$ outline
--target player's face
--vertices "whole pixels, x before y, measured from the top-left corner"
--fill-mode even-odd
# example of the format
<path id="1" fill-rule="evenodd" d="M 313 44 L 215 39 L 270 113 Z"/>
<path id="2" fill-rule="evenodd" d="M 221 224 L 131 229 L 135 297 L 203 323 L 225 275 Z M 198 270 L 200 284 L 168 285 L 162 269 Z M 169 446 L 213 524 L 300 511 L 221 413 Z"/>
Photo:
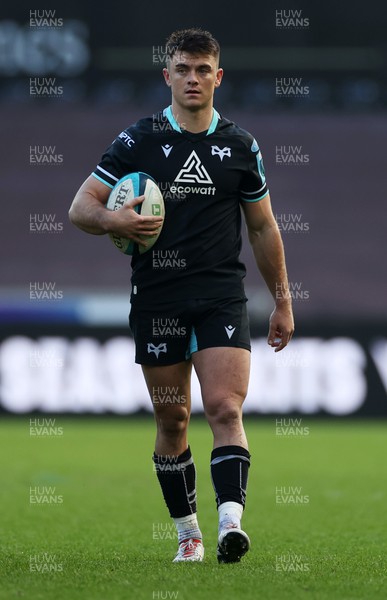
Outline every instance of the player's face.
<path id="1" fill-rule="evenodd" d="M 215 88 L 219 86 L 221 82 L 223 74 L 223 70 L 219 68 L 215 57 L 211 55 L 194 55 L 183 52 L 175 54 L 169 62 L 168 69 L 164 68 L 163 72 L 167 85 L 171 87 L 172 95 L 175 102 L 183 108 L 190 110 L 198 110 L 206 107 L 212 105 L 214 92 Z"/>

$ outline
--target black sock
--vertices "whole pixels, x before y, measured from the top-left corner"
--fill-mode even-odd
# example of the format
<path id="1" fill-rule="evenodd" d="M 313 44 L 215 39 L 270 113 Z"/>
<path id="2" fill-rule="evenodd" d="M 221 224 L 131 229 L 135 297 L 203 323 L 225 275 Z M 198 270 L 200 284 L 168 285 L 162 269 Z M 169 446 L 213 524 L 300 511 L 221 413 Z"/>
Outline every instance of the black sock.
<path id="1" fill-rule="evenodd" d="M 183 517 L 196 512 L 196 472 L 190 449 L 188 446 L 187 450 L 178 456 L 168 456 L 156 455 L 154 452 L 153 458 L 159 482 L 162 489 L 163 495 L 171 517 L 174 518 Z"/>
<path id="2" fill-rule="evenodd" d="M 250 464 L 250 455 L 248 451 L 240 446 L 230 446 L 218 447 L 211 452 L 211 473 L 212 481 L 215 492 L 217 506 L 225 502 L 231 501 L 236 502 L 245 506 L 248 475 L 248 471 Z"/>

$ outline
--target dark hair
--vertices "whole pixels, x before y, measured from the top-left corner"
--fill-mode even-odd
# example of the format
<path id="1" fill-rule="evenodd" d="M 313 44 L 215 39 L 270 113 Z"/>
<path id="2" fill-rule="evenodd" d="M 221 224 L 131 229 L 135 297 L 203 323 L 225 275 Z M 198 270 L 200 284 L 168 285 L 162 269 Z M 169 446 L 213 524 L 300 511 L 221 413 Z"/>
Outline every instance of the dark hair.
<path id="1" fill-rule="evenodd" d="M 176 52 L 186 52 L 194 55 L 197 54 L 208 54 L 213 56 L 218 59 L 220 51 L 220 45 L 210 32 L 197 28 L 188 28 L 190 29 L 178 30 L 172 33 L 168 38 L 166 42 L 166 49 L 168 57 L 172 58 Z"/>

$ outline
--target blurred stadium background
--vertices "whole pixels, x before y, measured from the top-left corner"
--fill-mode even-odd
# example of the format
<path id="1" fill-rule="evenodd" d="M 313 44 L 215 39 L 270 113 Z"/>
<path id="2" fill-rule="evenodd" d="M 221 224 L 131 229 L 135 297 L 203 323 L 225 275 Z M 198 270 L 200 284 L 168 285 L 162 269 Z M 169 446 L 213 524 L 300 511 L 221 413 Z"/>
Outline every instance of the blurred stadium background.
<path id="1" fill-rule="evenodd" d="M 140 368 L 133 363 L 133 347 L 128 328 L 130 263 L 106 238 L 85 235 L 70 224 L 66 215 L 74 194 L 117 133 L 143 115 L 152 114 L 169 103 L 169 93 L 162 82 L 166 35 L 175 28 L 199 25 L 212 31 L 222 45 L 221 63 L 226 75 L 216 98 L 216 109 L 254 134 L 262 149 L 276 218 L 283 232 L 296 319 L 296 335 L 290 347 L 276 356 L 266 346 L 265 339 L 272 302 L 255 267 L 247 239 L 242 253 L 249 271 L 246 281 L 253 338 L 253 367 L 246 412 L 275 415 L 386 416 L 387 365 L 385 247 L 387 60 L 386 32 L 387 14 L 381 2 L 367 3 L 352 1 L 314 3 L 256 3 L 246 0 L 229 4 L 198 1 L 190 8 L 183 2 L 169 2 L 167 15 L 163 5 L 145 0 L 139 3 L 56 2 L 44 11 L 23 0 L 2 3 L 0 26 L 0 79 L 3 225 L 0 276 L 1 303 L 0 410 L 4 413 L 108 413 L 129 414 L 150 410 Z M 201 412 L 198 383 L 194 381 L 194 411 Z"/>
<path id="2" fill-rule="evenodd" d="M 2 475 L 0 541 L 0 599 L 121 600 L 129 598 L 266 599 L 386 599 L 385 427 L 387 410 L 387 297 L 385 233 L 387 97 L 387 13 L 382 1 L 268 2 L 151 2 L 54 1 L 46 9 L 29 2 L 3 1 L 0 10 L 0 101 L 2 220 L 0 276 L 0 469 Z M 246 282 L 253 339 L 252 374 L 245 409 L 252 464 L 244 525 L 253 543 L 251 551 L 230 578 L 216 562 L 216 514 L 208 467 L 212 439 L 205 421 L 199 416 L 190 425 L 190 438 L 197 467 L 200 522 L 206 541 L 206 563 L 175 570 L 170 563 L 176 549 L 176 536 L 157 487 L 151 457 L 154 430 L 148 398 L 128 328 L 130 260 L 117 251 L 108 238 L 83 234 L 70 224 L 66 215 L 74 194 L 117 133 L 143 115 L 155 113 L 171 101 L 160 72 L 165 60 L 165 38 L 173 29 L 195 25 L 210 29 L 221 43 L 225 77 L 216 97 L 216 109 L 254 134 L 262 149 L 276 218 L 283 233 L 296 320 L 296 334 L 290 346 L 276 356 L 265 343 L 272 304 L 245 239 L 243 256 L 248 268 Z M 193 379 L 193 410 L 199 415 L 202 410 L 197 379 Z"/>

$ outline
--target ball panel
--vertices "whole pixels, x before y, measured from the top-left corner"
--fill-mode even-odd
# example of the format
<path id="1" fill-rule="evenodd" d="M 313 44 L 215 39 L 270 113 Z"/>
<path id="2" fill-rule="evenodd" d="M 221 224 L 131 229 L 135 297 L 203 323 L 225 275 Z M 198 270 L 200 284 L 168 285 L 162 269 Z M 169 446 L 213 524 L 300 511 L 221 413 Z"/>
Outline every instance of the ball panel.
<path id="1" fill-rule="evenodd" d="M 159 188 L 154 180 L 149 177 L 146 181 L 145 189 L 143 193 L 145 194 L 145 199 L 141 206 L 141 214 L 145 216 L 162 216 L 164 219 L 165 213 L 165 209 L 163 197 Z M 150 250 L 154 245 L 158 239 L 162 229 L 162 224 L 158 233 L 153 236 L 139 236 L 148 242 L 147 247 L 139 246 L 139 252 L 142 254 Z"/>
<path id="2" fill-rule="evenodd" d="M 127 175 L 117 182 L 117 183 L 110 193 L 106 206 L 110 210 L 118 210 L 127 202 L 131 201 L 136 195 L 136 182 L 138 187 L 138 183 L 135 178 L 131 177 L 131 175 Z M 112 241 L 117 248 L 117 249 L 126 254 L 132 255 L 134 250 L 134 241 L 122 237 L 116 234 L 110 233 L 109 236 Z M 137 205 L 135 208 L 138 213 L 139 211 Z"/>
<path id="3" fill-rule="evenodd" d="M 164 217 L 165 211 L 163 197 L 155 181 L 148 175 L 142 172 L 128 174 L 118 181 L 110 193 L 106 206 L 110 210 L 118 210 L 126 203 L 141 195 L 145 195 L 145 199 L 142 204 L 136 205 L 134 208 L 136 212 L 145 216 L 160 216 Z M 136 245 L 133 241 L 112 233 L 108 235 L 119 251 L 132 256 Z M 157 235 L 151 236 L 141 236 L 141 238 L 148 241 L 147 247 L 138 246 L 141 254 L 151 249 L 156 242 L 161 232 L 161 227 Z"/>

